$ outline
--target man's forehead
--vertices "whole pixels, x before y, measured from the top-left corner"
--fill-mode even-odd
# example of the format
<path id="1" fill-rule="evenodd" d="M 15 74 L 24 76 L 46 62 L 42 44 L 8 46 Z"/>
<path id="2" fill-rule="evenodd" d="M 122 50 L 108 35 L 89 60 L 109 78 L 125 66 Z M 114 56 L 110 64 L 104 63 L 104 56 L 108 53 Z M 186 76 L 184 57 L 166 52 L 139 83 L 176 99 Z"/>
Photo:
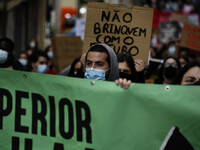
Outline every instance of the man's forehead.
<path id="1" fill-rule="evenodd" d="M 87 59 L 87 60 L 96 61 L 104 61 L 102 62 L 106 61 L 108 60 L 106 60 L 108 56 L 107 53 L 103 52 L 96 52 L 90 51 L 92 52 L 88 52 Z"/>

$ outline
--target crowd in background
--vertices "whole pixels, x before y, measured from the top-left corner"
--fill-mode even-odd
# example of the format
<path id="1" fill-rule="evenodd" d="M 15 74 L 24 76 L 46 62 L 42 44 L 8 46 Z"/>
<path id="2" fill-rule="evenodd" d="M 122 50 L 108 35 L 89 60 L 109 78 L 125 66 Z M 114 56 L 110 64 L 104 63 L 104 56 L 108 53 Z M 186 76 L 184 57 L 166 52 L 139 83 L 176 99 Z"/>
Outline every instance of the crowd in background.
<path id="1" fill-rule="evenodd" d="M 150 7 L 161 10 L 165 11 L 176 12 L 192 13 L 196 13 L 200 14 L 200 1 L 198 0 L 144 0 L 143 3 L 144 6 Z"/>
<path id="2" fill-rule="evenodd" d="M 143 83 L 166 84 L 181 84 L 200 85 L 200 51 L 198 50 L 191 49 L 180 46 L 181 36 L 175 38 L 171 37 L 167 42 L 163 43 L 160 41 L 158 35 L 159 29 L 152 29 L 151 43 L 149 48 L 150 50 L 150 59 L 149 64 L 145 65 L 142 60 L 134 59 L 130 54 L 126 53 L 120 53 L 116 55 L 118 60 L 119 77 L 124 78 L 132 82 L 137 83 Z M 51 44 L 44 50 L 39 50 L 37 46 L 37 42 L 34 38 L 29 42 L 26 51 L 22 51 L 17 57 L 14 56 L 15 44 L 11 39 L 5 37 L 0 39 L 0 67 L 23 71 L 42 73 L 65 76 L 83 78 L 87 78 L 85 74 L 86 73 L 85 62 L 85 54 L 76 58 L 72 63 L 60 72 L 55 72 L 54 59 L 53 50 Z M 148 1 L 144 0 L 143 3 L 144 6 L 151 7 L 159 10 L 173 12 L 182 12 L 186 14 L 195 13 L 200 14 L 200 0 L 161 0 L 163 1 L 154 0 Z M 189 77 L 185 76 L 188 74 L 189 72 Z M 181 25 L 180 26 L 180 30 L 182 30 Z"/>
<path id="3" fill-rule="evenodd" d="M 160 58 L 161 62 L 150 61 L 146 67 L 143 61 L 138 59 L 134 60 L 130 54 L 126 53 L 120 53 L 116 55 L 117 57 L 119 74 L 119 78 L 130 80 L 133 83 L 144 83 L 167 84 L 181 84 L 200 85 L 200 54 L 196 54 L 196 53 L 187 48 L 180 47 L 178 41 L 174 41 L 159 47 L 151 47 L 151 58 Z M 20 53 L 18 57 L 14 57 L 13 53 L 14 49 L 14 43 L 11 39 L 7 38 L 0 38 L 0 68 L 6 68 L 16 70 L 33 72 L 67 76 L 81 78 L 87 78 L 85 65 L 85 54 L 77 58 L 68 66 L 62 71 L 58 73 L 55 72 L 53 51 L 52 47 L 48 46 L 45 50 L 38 50 L 37 45 L 37 41 L 34 40 L 30 41 L 29 45 L 26 51 Z M 186 73 L 189 73 L 189 77 L 184 78 Z"/>

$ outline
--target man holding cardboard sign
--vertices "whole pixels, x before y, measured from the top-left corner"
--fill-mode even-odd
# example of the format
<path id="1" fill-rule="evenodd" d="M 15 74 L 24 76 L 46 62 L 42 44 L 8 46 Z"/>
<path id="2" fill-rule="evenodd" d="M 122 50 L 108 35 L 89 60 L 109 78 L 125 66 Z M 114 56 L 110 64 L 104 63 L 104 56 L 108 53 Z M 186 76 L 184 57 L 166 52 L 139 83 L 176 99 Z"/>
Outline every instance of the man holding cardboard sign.
<path id="1" fill-rule="evenodd" d="M 91 2 L 92 3 L 88 3 L 86 23 L 85 37 L 84 46 L 83 48 L 84 52 L 93 44 L 98 43 L 103 43 L 108 45 L 117 53 L 127 53 L 127 52 L 137 59 L 142 59 L 147 65 L 148 60 L 150 40 L 152 27 L 153 9 L 140 7 L 135 6 L 131 8 L 122 7 L 118 5 L 111 5 L 111 4 Z"/>

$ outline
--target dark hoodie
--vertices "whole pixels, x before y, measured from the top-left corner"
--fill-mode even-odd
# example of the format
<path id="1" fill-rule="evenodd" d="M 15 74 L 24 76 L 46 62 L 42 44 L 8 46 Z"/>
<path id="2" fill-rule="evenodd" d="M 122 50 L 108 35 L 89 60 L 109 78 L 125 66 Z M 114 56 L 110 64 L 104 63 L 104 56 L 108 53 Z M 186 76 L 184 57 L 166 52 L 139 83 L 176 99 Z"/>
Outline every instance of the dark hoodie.
<path id="1" fill-rule="evenodd" d="M 107 51 L 109 55 L 108 58 L 109 56 L 110 60 L 109 65 L 110 63 L 109 70 L 109 75 L 106 80 L 109 81 L 114 81 L 120 78 L 119 77 L 118 62 L 117 57 L 113 49 L 107 45 L 105 44 L 96 44 L 92 46 L 91 46 L 89 50 L 87 52 L 85 57 L 85 61 L 84 66 L 86 66 L 86 62 L 88 53 L 91 49 L 92 47 L 96 45 L 100 45 L 104 47 L 105 47 L 105 48 Z"/>

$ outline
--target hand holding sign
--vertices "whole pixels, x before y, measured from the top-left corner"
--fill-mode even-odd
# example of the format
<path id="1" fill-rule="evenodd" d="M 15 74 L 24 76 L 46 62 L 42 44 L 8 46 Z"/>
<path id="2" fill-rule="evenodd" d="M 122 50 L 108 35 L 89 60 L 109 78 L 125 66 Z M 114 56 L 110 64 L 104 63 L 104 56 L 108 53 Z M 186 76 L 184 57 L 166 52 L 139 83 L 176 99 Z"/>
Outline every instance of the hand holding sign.
<path id="1" fill-rule="evenodd" d="M 131 80 L 127 80 L 126 78 L 122 79 L 122 78 L 117 79 L 119 80 L 115 80 L 116 85 L 120 85 L 122 87 L 120 88 L 127 89 L 128 89 L 131 83 Z"/>
<path id="2" fill-rule="evenodd" d="M 139 59 L 135 59 L 137 60 L 134 60 L 136 71 L 139 72 L 143 71 L 145 67 L 144 61 Z"/>

